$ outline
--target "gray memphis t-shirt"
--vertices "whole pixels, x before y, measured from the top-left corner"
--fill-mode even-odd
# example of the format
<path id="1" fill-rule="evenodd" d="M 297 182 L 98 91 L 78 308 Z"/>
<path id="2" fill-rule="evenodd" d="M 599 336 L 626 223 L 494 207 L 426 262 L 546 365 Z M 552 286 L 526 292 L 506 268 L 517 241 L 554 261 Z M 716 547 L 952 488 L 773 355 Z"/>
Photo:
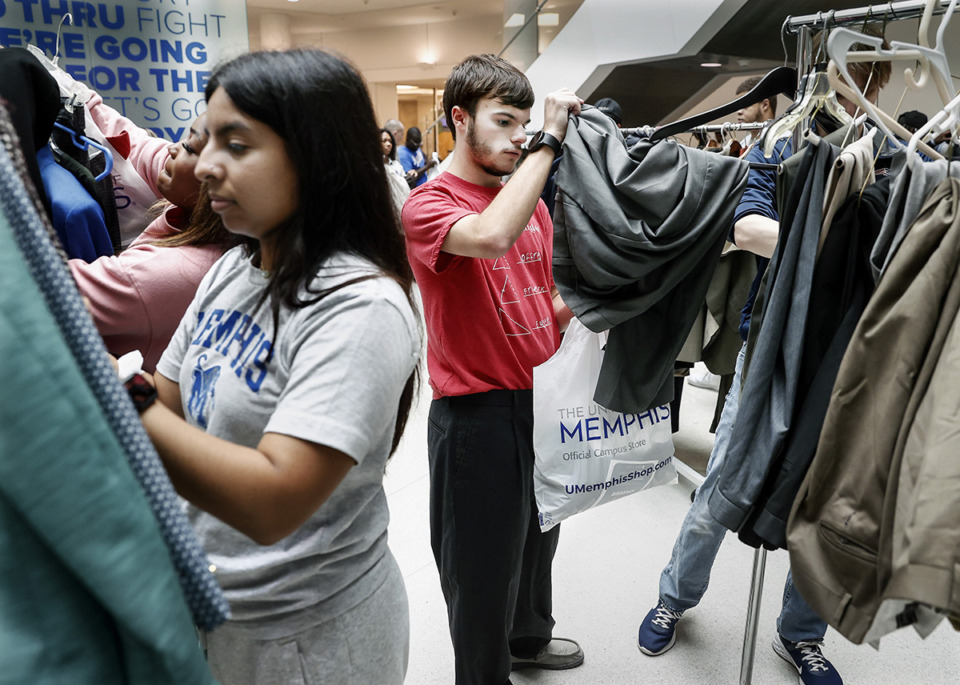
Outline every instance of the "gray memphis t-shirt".
<path id="1" fill-rule="evenodd" d="M 282 637 L 348 611 L 378 588 L 386 571 L 388 510 L 382 480 L 394 430 L 400 393 L 418 361 L 421 344 L 415 316 L 399 284 L 383 276 L 349 285 L 306 307 L 293 310 L 281 306 L 278 333 L 274 342 L 272 314 L 268 304 L 255 308 L 268 280 L 237 247 L 227 252 L 209 271 L 158 365 L 157 372 L 179 383 L 184 413 L 190 423 L 231 442 L 255 448 L 264 432 L 275 432 L 336 448 L 358 462 L 330 497 L 294 534 L 271 546 L 262 546 L 218 519 L 188 504 L 186 510 L 230 603 L 233 621 L 247 624 L 265 639 Z M 311 288 L 313 292 L 376 270 L 360 257 L 338 254 L 323 265 Z M 265 362 L 272 346 L 273 358 Z"/>

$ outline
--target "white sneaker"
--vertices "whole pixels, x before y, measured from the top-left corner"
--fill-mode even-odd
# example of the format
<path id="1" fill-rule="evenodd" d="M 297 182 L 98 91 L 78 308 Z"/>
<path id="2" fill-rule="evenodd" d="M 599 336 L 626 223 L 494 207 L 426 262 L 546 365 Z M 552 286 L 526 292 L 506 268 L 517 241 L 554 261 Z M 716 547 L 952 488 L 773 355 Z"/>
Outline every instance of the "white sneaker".
<path id="1" fill-rule="evenodd" d="M 710 372 L 703 363 L 697 363 L 687 377 L 687 381 L 691 386 L 701 388 L 710 389 L 715 391 L 719 390 L 720 380 L 719 376 Z"/>

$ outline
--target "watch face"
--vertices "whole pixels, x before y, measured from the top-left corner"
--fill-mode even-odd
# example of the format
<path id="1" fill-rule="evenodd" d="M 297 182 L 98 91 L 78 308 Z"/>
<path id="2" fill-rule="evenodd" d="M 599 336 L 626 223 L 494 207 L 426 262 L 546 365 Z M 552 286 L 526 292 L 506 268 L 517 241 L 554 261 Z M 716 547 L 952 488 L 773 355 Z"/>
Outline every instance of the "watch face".
<path id="1" fill-rule="evenodd" d="M 528 147 L 531 152 L 534 151 L 543 144 L 543 140 L 544 136 L 542 130 L 535 133 Z"/>

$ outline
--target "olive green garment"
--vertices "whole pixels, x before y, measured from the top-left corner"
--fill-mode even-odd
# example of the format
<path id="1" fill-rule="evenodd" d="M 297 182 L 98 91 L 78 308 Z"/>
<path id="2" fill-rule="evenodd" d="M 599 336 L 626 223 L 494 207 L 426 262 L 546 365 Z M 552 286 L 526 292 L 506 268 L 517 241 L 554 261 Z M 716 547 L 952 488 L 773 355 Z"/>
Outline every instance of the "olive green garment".
<path id="1" fill-rule="evenodd" d="M 858 644 L 878 637 L 874 624 L 884 599 L 911 600 L 960 615 L 958 519 L 956 507 L 956 414 L 948 403 L 936 408 L 929 403 L 948 386 L 950 401 L 956 402 L 956 350 L 947 345 L 960 308 L 960 180 L 948 179 L 936 187 L 887 267 L 860 320 L 841 363 L 814 459 L 793 505 L 787 532 L 793 578 L 798 590 L 816 612 L 847 639 Z M 889 616 L 894 626 L 903 625 L 911 616 Z M 947 413 L 949 420 L 935 428 L 931 422 Z"/>

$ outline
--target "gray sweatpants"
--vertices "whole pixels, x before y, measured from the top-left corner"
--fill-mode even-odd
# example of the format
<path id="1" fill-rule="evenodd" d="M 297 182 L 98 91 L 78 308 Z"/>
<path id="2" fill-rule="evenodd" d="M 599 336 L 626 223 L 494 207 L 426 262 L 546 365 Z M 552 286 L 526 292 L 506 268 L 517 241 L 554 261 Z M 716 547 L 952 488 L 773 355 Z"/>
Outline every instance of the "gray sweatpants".
<path id="1" fill-rule="evenodd" d="M 391 569 L 385 581 L 377 591 L 349 612 L 295 635 L 274 640 L 251 639 L 249 631 L 233 627 L 229 622 L 213 631 L 202 635 L 212 675 L 223 685 L 362 685 L 373 683 L 380 685 L 399 685 L 403 682 L 408 662 L 409 638 L 409 615 L 407 598 L 401 572 L 391 555 Z"/>

